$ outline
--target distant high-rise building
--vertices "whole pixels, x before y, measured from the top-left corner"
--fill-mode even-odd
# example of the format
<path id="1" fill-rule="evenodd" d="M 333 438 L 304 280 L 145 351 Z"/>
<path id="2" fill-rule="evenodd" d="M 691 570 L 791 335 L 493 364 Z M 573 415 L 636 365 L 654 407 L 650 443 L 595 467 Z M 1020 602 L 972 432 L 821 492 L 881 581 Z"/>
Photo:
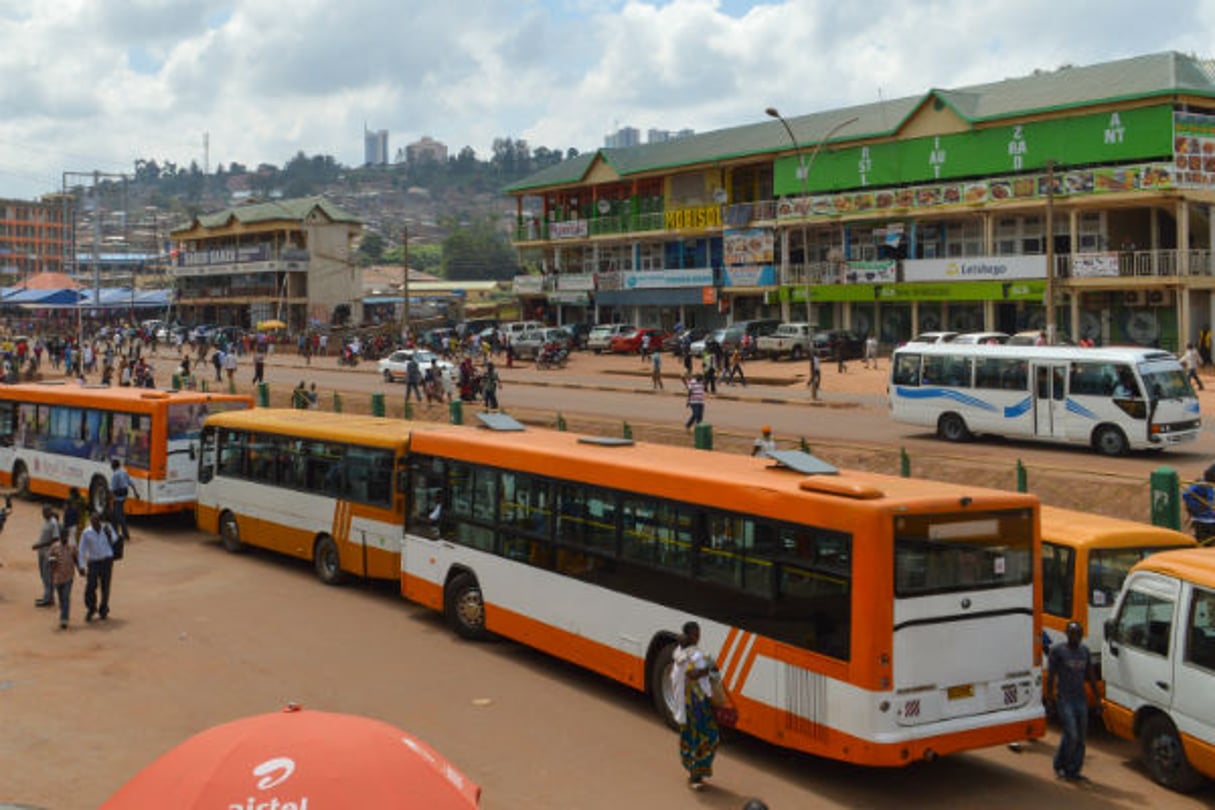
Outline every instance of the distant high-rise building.
<path id="1" fill-rule="evenodd" d="M 382 166 L 388 163 L 388 130 L 369 131 L 365 125 L 364 140 L 364 165 L 371 166 Z"/>
<path id="2" fill-rule="evenodd" d="M 694 130 L 689 128 L 685 128 L 678 131 L 671 135 L 671 139 L 677 139 L 689 137 L 695 134 Z"/>
<path id="3" fill-rule="evenodd" d="M 406 158 L 408 163 L 414 164 L 427 160 L 439 163 L 446 163 L 448 155 L 448 149 L 446 145 L 425 134 L 416 142 L 406 145 Z"/>
<path id="4" fill-rule="evenodd" d="M 647 137 L 647 142 L 652 144 L 670 141 L 672 136 L 670 131 L 661 129 L 652 128 L 648 130 Z"/>
<path id="5" fill-rule="evenodd" d="M 621 148 L 635 146 L 641 144 L 641 133 L 637 128 L 631 127 L 622 127 L 616 133 L 605 136 L 605 147 L 610 148 Z"/>

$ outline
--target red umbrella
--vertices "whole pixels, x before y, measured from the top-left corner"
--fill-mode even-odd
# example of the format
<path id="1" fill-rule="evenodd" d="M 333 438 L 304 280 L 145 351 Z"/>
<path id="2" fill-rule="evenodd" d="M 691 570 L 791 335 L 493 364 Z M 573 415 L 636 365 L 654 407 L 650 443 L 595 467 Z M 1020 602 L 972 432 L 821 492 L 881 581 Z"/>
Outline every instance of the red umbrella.
<path id="1" fill-rule="evenodd" d="M 441 755 L 403 730 L 378 720 L 350 715 L 302 710 L 292 704 L 281 712 L 254 716 L 223 724 L 195 735 L 139 772 L 102 805 L 102 810 L 134 810 L 138 808 L 224 808 L 228 810 L 323 810 L 356 807 L 366 810 L 466 810 L 477 807 L 480 790 Z"/>

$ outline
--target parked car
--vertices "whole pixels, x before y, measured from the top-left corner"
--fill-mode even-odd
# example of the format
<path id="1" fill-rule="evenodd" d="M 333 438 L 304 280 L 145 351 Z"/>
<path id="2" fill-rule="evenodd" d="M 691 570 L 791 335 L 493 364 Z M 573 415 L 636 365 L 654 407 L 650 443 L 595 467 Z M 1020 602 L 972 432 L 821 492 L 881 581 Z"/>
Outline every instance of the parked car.
<path id="1" fill-rule="evenodd" d="M 761 336 L 757 342 L 757 351 L 759 355 L 778 359 L 782 356 L 787 356 L 794 360 L 802 359 L 809 351 L 813 343 L 814 325 L 806 322 L 782 323 L 772 334 Z"/>
<path id="2" fill-rule="evenodd" d="M 215 327 L 211 324 L 198 324 L 192 328 L 189 334 L 189 340 L 196 342 L 208 342 Z"/>
<path id="3" fill-rule="evenodd" d="M 814 337 L 814 345 L 819 356 L 829 360 L 836 357 L 837 347 L 841 347 L 843 354 L 843 359 L 858 359 L 864 356 L 865 338 L 847 330 L 832 330 L 816 333 Z"/>
<path id="4" fill-rule="evenodd" d="M 957 337 L 958 333 L 949 331 L 929 331 L 920 333 L 909 340 L 908 343 L 921 343 L 930 344 L 950 342 Z"/>
<path id="5" fill-rule="evenodd" d="M 650 345 L 660 347 L 667 336 L 661 329 L 650 327 L 643 327 L 613 337 L 610 344 L 610 352 L 615 353 L 640 353 L 643 337 L 648 334 L 650 338 Z"/>
<path id="6" fill-rule="evenodd" d="M 782 322 L 778 319 L 757 319 L 751 320 L 739 321 L 728 327 L 721 341 L 723 348 L 727 354 L 744 343 L 744 336 L 749 336 L 750 353 L 753 357 L 757 350 L 759 338 L 773 334 Z"/>
<path id="7" fill-rule="evenodd" d="M 1006 341 L 1007 345 L 1011 345 L 1028 346 L 1037 345 L 1043 330 L 1026 330 L 1014 334 Z M 1074 345 L 1067 335 L 1062 333 L 1056 333 L 1055 340 L 1055 345 Z"/>
<path id="8" fill-rule="evenodd" d="M 587 347 L 587 342 L 593 325 L 585 323 L 564 324 L 564 326 L 572 335 L 575 349 L 583 349 Z"/>
<path id="9" fill-rule="evenodd" d="M 974 345 L 1005 344 L 1009 339 L 1009 335 L 1002 332 L 991 331 L 989 332 L 972 332 L 959 334 L 950 342 L 963 345 Z"/>
<path id="10" fill-rule="evenodd" d="M 703 354 L 708 343 L 714 342 L 722 345 L 727 329 L 724 327 L 720 327 L 709 332 L 697 340 L 693 340 L 689 348 L 693 356 L 699 356 Z"/>
<path id="11" fill-rule="evenodd" d="M 440 358 L 432 352 L 424 349 L 403 349 L 394 351 L 377 362 L 382 377 L 388 382 L 406 382 L 407 365 L 411 357 L 417 360 L 420 371 L 424 373 L 436 360 L 439 368 L 446 373 L 452 371 L 453 367 L 451 363 Z"/>
<path id="12" fill-rule="evenodd" d="M 501 326 L 500 330 L 507 339 L 512 343 L 518 338 L 528 331 L 545 328 L 545 324 L 539 321 L 530 320 L 528 321 L 516 321 L 507 323 Z"/>
<path id="13" fill-rule="evenodd" d="M 709 330 L 698 327 L 684 330 L 676 334 L 671 335 L 664 340 L 661 348 L 665 352 L 675 354 L 679 354 L 685 344 L 685 338 L 690 350 L 691 344 L 701 341 L 709 334 Z"/>
<path id="14" fill-rule="evenodd" d="M 629 324 L 599 324 L 592 328 L 587 339 L 586 347 L 597 354 L 610 349 L 611 340 L 618 335 L 628 333 L 635 328 Z"/>
<path id="15" fill-rule="evenodd" d="M 565 327 L 547 327 L 526 332 L 512 342 L 513 351 L 516 359 L 535 359 L 542 347 L 553 342 L 568 350 L 572 349 L 574 337 Z"/>

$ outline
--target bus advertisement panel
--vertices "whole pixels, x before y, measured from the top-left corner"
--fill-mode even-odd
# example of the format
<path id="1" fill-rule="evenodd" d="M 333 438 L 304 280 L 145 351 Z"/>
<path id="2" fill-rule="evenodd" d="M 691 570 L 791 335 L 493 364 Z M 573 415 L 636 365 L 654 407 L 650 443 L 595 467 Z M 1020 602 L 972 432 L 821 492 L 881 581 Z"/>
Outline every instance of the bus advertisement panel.
<path id="1" fill-rule="evenodd" d="M 912 344 L 895 350 L 889 389 L 891 414 L 895 421 L 932 428 L 945 440 L 964 441 L 977 434 L 1089 445 L 1105 455 L 1122 455 L 1129 450 L 1156 449 L 1196 440 L 1201 429 L 1200 405 L 1177 358 L 1157 349 L 960 345 L 948 343 L 928 345 Z"/>
<path id="2" fill-rule="evenodd" d="M 38 494 L 64 498 L 71 486 L 86 492 L 93 509 L 103 509 L 109 500 L 110 460 L 121 459 L 133 480 L 137 496 L 126 500 L 128 514 L 154 514 L 192 509 L 196 498 L 198 441 L 203 422 L 210 414 L 253 407 L 252 397 L 246 396 L 89 385 L 55 381 L 0 386 L 0 485 L 9 485 L 22 494 Z"/>

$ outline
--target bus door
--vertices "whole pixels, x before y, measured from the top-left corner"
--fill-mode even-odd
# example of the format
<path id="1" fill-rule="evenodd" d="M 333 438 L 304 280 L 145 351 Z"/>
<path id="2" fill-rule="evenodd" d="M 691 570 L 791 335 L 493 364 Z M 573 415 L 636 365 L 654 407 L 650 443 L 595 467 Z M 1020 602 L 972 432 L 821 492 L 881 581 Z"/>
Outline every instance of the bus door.
<path id="1" fill-rule="evenodd" d="M 1031 369 L 1034 382 L 1034 432 L 1037 437 L 1065 438 L 1066 433 L 1066 386 L 1068 365 L 1065 361 L 1061 363 L 1044 362 L 1032 364 Z"/>

